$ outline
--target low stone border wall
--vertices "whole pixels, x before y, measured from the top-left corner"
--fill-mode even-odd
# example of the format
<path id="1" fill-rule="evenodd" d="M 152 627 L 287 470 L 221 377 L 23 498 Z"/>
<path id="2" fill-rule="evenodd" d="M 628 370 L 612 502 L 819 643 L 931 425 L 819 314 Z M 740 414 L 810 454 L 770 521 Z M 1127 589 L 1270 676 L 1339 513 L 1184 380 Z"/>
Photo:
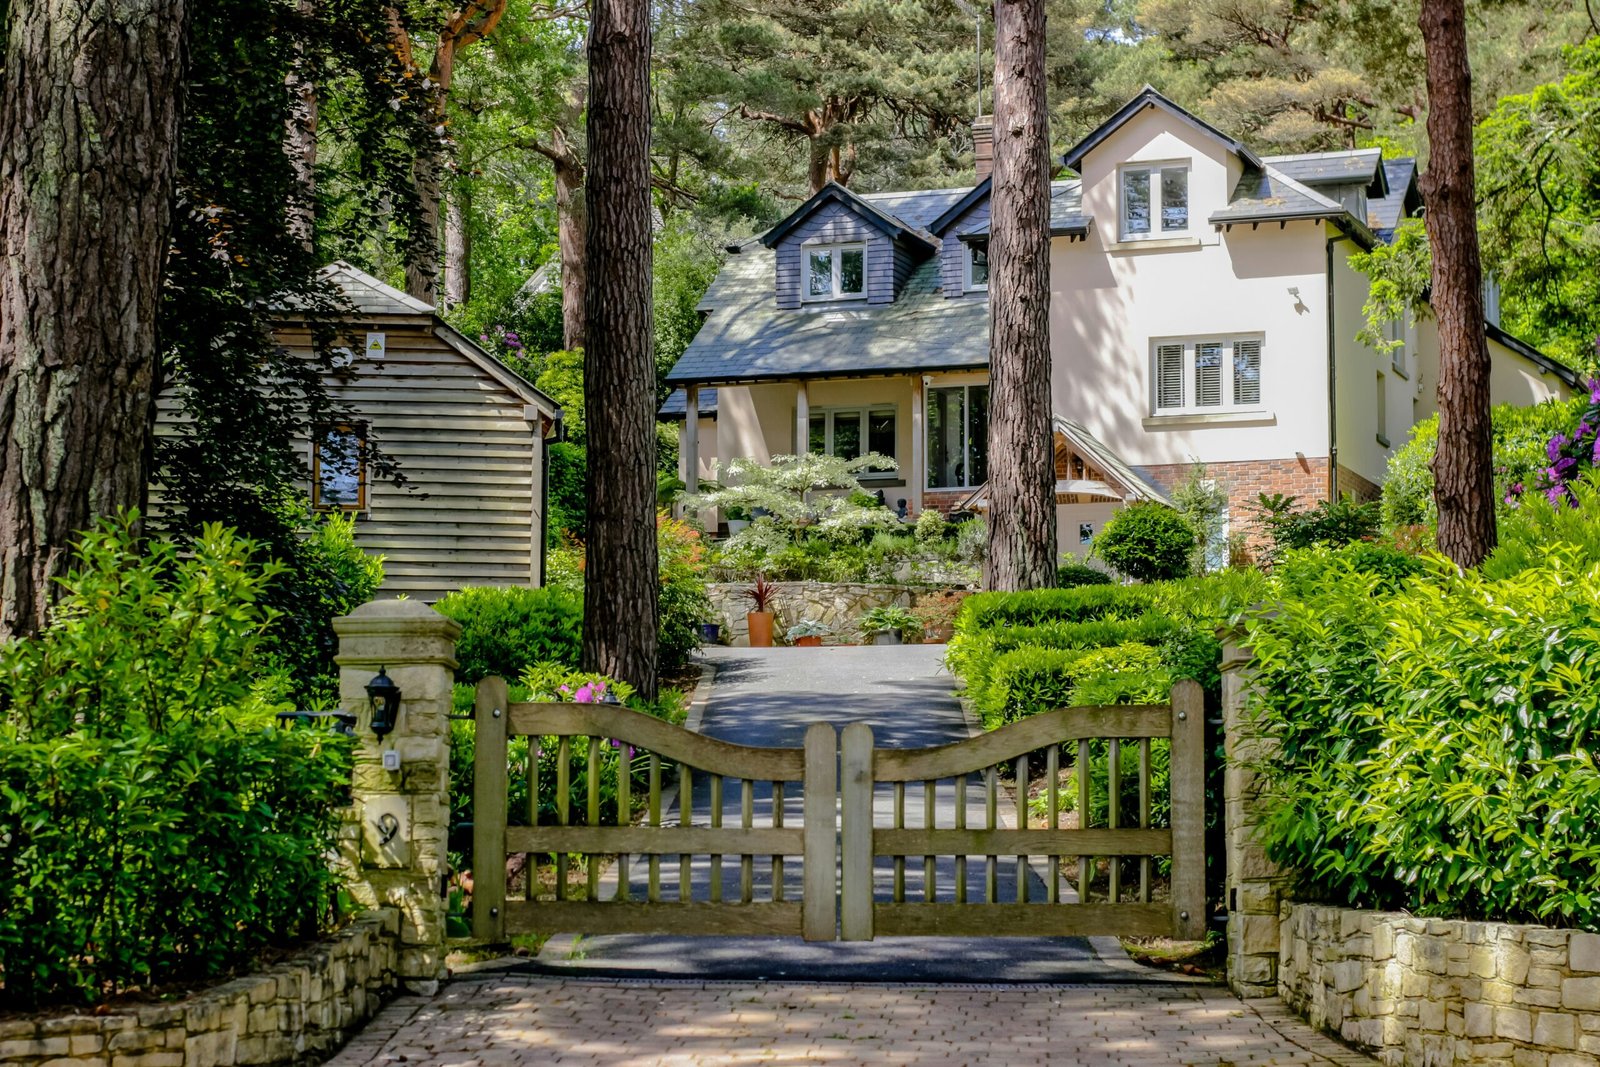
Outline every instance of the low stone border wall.
<path id="1" fill-rule="evenodd" d="M 396 967 L 400 920 L 398 910 L 387 908 L 366 913 L 337 935 L 300 956 L 256 974 L 228 982 L 182 1002 L 142 1006 L 106 1016 L 77 1015 L 0 1023 L 0 1064 L 21 1066 L 49 1064 L 53 1067 L 269 1067 L 319 1063 L 376 1013 L 397 986 Z"/>
<path id="2" fill-rule="evenodd" d="M 1279 992 L 1284 1002 L 1316 1024 L 1370 1050 L 1385 1064 L 1409 1067 L 1504 1064 L 1519 1067 L 1600 1067 L 1600 934 L 1526 925 L 1417 918 L 1406 914 L 1285 903 L 1280 927 Z"/>
<path id="3" fill-rule="evenodd" d="M 860 640 L 855 630 L 857 620 L 870 608 L 896 606 L 910 608 L 924 592 L 945 593 L 947 588 L 925 590 L 921 587 L 881 584 L 807 582 L 772 582 L 778 590 L 774 611 L 776 616 L 774 629 L 775 641 L 782 643 L 785 629 L 804 619 L 819 621 L 830 627 L 834 632 L 823 639 L 825 644 L 851 643 Z M 742 646 L 749 644 L 746 617 L 750 601 L 743 595 L 752 582 L 709 583 L 708 591 L 715 614 L 721 618 L 723 643 Z"/>

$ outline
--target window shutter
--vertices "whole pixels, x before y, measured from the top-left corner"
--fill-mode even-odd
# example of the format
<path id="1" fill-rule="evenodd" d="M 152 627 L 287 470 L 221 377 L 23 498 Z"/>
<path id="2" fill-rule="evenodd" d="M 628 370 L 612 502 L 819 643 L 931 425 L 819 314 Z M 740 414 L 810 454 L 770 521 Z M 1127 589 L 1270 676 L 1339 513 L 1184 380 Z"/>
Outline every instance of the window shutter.
<path id="1" fill-rule="evenodd" d="M 1234 363 L 1233 404 L 1238 405 L 1256 405 L 1261 402 L 1260 377 L 1261 341 L 1257 340 L 1239 340 L 1234 342 Z"/>
<path id="2" fill-rule="evenodd" d="M 1183 382 L 1184 372 L 1184 344 L 1161 344 L 1156 347 L 1156 405 L 1158 409 L 1183 408 L 1184 396 Z"/>
<path id="3" fill-rule="evenodd" d="M 1206 342 L 1195 345 L 1196 380 L 1195 385 L 1195 404 L 1199 407 L 1221 406 L 1222 400 L 1222 345 L 1217 342 Z"/>

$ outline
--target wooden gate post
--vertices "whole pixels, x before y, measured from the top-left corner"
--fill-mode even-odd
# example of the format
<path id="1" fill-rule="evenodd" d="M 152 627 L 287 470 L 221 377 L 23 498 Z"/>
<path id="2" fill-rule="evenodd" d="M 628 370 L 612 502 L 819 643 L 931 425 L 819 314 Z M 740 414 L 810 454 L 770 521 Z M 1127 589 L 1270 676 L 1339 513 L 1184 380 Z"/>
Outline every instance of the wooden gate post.
<path id="1" fill-rule="evenodd" d="M 1172 853 L 1171 885 L 1174 938 L 1199 941 L 1206 930 L 1204 812 L 1205 780 L 1204 704 L 1202 687 L 1190 679 L 1178 682 L 1171 691 L 1172 726 L 1170 770 Z"/>
<path id="2" fill-rule="evenodd" d="M 833 941 L 836 937 L 837 909 L 838 804 L 837 800 L 838 742 L 835 728 L 827 722 L 815 722 L 808 727 L 804 739 L 803 821 L 803 841 L 802 932 L 806 941 Z"/>
<path id="3" fill-rule="evenodd" d="M 842 846 L 840 904 L 840 937 L 846 941 L 869 941 L 874 939 L 873 890 L 874 843 L 873 803 L 874 781 L 874 736 L 869 725 L 859 722 L 846 726 L 842 732 L 841 749 L 841 834 Z"/>
<path id="4" fill-rule="evenodd" d="M 446 905 L 443 882 L 448 870 L 447 839 L 449 816 L 449 729 L 458 624 L 417 600 L 374 600 L 332 623 L 339 638 L 340 707 L 357 715 L 357 745 L 353 769 L 351 823 L 341 835 L 341 858 L 349 869 L 350 891 L 363 907 L 396 907 L 401 917 L 401 947 L 397 970 L 402 982 L 412 991 L 431 995 L 445 974 Z M 370 701 L 365 689 L 381 668 L 400 691 L 400 706 L 393 731 L 381 738 L 373 732 Z"/>
<path id="5" fill-rule="evenodd" d="M 506 883 L 506 829 L 508 810 L 508 688 L 505 679 L 493 676 L 477 683 L 475 702 L 472 929 L 475 940 L 497 943 L 504 939 Z M 530 739 L 530 760 L 537 761 L 537 739 Z"/>

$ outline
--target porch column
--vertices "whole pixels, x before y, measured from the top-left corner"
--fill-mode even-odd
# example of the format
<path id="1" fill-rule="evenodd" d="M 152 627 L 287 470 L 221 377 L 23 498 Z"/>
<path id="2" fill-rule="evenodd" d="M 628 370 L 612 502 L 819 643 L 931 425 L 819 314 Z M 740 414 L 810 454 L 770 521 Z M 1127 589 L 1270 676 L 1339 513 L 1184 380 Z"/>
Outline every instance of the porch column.
<path id="1" fill-rule="evenodd" d="M 796 431 L 794 452 L 798 455 L 804 454 L 808 451 L 809 441 L 809 404 L 808 385 L 805 379 L 796 381 Z"/>
<path id="2" fill-rule="evenodd" d="M 680 436 L 680 461 L 682 469 L 682 479 L 688 492 L 693 493 L 698 491 L 698 456 L 699 452 L 698 429 L 698 411 L 699 389 L 697 385 L 685 385 L 685 420 Z"/>
<path id="3" fill-rule="evenodd" d="M 926 434 L 925 421 L 925 395 L 926 377 L 918 375 L 912 378 L 910 467 L 905 473 L 908 489 L 909 506 L 913 514 L 920 514 L 923 507 L 923 489 L 927 482 L 925 471 Z"/>

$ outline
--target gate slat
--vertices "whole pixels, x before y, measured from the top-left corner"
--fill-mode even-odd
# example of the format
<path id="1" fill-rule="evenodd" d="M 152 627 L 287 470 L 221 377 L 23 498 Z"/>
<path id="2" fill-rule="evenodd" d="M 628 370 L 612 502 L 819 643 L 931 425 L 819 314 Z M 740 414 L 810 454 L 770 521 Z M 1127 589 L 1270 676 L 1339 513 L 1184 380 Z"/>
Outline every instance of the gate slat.
<path id="1" fill-rule="evenodd" d="M 873 853 L 879 856 L 924 855 L 931 849 L 935 856 L 1015 856 L 1036 854 L 1118 856 L 1165 855 L 1171 852 L 1172 832 L 1165 829 L 1078 830 L 1070 829 L 938 829 L 927 831 L 913 828 L 901 830 L 879 828 L 874 833 Z"/>
<path id="2" fill-rule="evenodd" d="M 1197 682 L 1186 680 L 1175 685 L 1172 691 L 1173 738 L 1170 761 L 1171 797 L 1171 821 L 1173 841 L 1171 883 L 1173 937 L 1195 941 L 1204 936 L 1206 924 L 1205 907 L 1204 806 L 1205 778 L 1204 709 L 1203 692 Z"/>
<path id="3" fill-rule="evenodd" d="M 847 725 L 842 733 L 840 761 L 842 780 L 840 784 L 842 857 L 839 899 L 841 938 L 847 941 L 871 940 L 874 936 L 873 915 L 874 826 L 873 821 L 874 761 L 873 732 L 867 724 L 858 722 Z M 814 855 L 808 854 L 808 874 L 815 860 Z M 812 818 L 808 805 L 807 826 L 809 832 Z M 811 902 L 812 890 L 808 881 L 807 902 Z"/>
<path id="4" fill-rule="evenodd" d="M 1046 760 L 1047 798 L 1047 813 L 1046 826 L 1049 831 L 1059 829 L 1059 745 L 1052 745 L 1047 749 Z M 1051 852 L 1048 862 L 1048 873 L 1047 902 L 1053 904 L 1059 903 L 1060 889 L 1060 853 Z"/>
<path id="5" fill-rule="evenodd" d="M 838 802 L 839 744 L 837 731 L 830 723 L 818 722 L 808 727 L 804 742 L 803 830 L 806 860 L 803 865 L 802 932 L 806 941 L 832 941 L 836 938 L 838 910 Z M 867 828 L 870 834 L 870 809 Z"/>
<path id="6" fill-rule="evenodd" d="M 652 904 L 644 902 L 574 901 L 557 902 L 513 902 L 507 905 L 507 933 L 548 933 L 552 931 L 579 931 L 596 934 L 738 935 L 747 936 L 795 936 L 802 932 L 802 904 L 758 902 L 747 905 L 733 903 L 713 904 L 705 902 Z"/>
<path id="7" fill-rule="evenodd" d="M 564 850 L 576 853 L 616 854 L 624 852 L 640 855 L 713 855 L 713 850 L 730 855 L 741 854 L 804 855 L 803 832 L 800 828 L 774 829 L 765 827 L 739 828 L 628 826 L 578 826 L 560 827 L 543 826 L 539 827 L 508 827 L 506 832 L 507 852 Z"/>

